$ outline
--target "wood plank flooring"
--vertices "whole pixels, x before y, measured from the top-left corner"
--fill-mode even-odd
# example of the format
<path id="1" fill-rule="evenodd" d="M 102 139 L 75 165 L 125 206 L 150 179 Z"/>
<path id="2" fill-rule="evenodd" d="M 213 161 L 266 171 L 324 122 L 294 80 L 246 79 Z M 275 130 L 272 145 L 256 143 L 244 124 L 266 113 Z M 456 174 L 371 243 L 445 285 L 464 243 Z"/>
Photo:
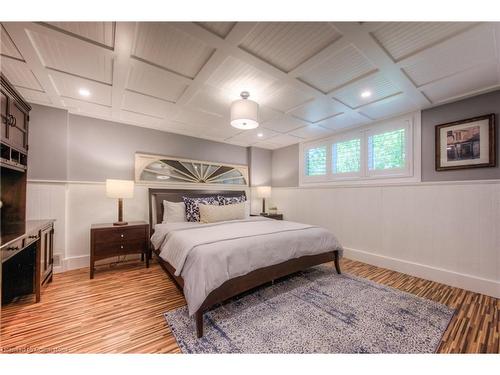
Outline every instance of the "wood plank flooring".
<path id="1" fill-rule="evenodd" d="M 4 353 L 30 353 L 34 352 L 51 353 L 176 353 L 180 352 L 175 340 L 162 315 L 166 311 L 185 305 L 183 296 L 155 262 L 148 270 L 136 261 L 96 272 L 95 280 L 89 280 L 87 268 L 54 275 L 54 281 L 43 291 L 41 303 L 35 305 L 30 298 L 1 307 L 0 351 Z M 442 339 L 439 352 L 445 353 L 499 353 L 500 300 L 490 297 L 350 260 L 342 259 L 342 271 L 442 303 L 458 310 Z"/>

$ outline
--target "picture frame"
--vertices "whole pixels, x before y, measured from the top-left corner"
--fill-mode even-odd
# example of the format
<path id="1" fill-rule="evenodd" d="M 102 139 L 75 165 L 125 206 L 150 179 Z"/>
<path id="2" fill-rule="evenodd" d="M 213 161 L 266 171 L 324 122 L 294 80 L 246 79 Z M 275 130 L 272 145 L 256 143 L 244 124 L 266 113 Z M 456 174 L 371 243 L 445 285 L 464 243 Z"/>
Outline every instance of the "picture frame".
<path id="1" fill-rule="evenodd" d="M 435 128 L 435 170 L 440 171 L 453 170 L 475 168 L 496 167 L 496 148 L 495 113 L 457 121 L 438 125 Z"/>

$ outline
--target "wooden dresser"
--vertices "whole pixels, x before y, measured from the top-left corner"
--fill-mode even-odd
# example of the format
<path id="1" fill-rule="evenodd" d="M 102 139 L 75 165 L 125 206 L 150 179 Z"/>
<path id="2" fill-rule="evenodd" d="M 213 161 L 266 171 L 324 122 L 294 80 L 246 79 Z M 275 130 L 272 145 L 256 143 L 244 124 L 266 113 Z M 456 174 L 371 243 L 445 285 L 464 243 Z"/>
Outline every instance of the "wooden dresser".
<path id="1" fill-rule="evenodd" d="M 142 255 L 142 259 L 146 258 L 146 267 L 149 267 L 150 252 L 149 239 L 149 224 L 144 221 L 130 222 L 126 225 L 115 226 L 111 223 L 101 224 L 94 224 L 91 226 L 90 239 L 90 279 L 94 278 L 95 261 L 99 260 L 122 255 L 134 254 L 138 253 Z"/>

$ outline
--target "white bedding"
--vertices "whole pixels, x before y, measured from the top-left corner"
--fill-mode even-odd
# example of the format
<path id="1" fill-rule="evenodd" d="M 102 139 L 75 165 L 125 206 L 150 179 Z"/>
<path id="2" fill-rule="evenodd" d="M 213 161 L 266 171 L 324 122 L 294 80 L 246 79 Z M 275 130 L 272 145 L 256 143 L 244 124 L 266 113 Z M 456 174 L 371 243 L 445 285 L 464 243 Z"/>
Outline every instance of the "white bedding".
<path id="1" fill-rule="evenodd" d="M 337 250 L 342 254 L 342 248 L 333 234 L 326 229 L 299 223 L 274 220 L 261 217 L 251 217 L 247 219 L 208 224 L 190 222 L 159 224 L 155 225 L 155 231 L 151 239 L 155 249 L 160 249 L 160 257 L 170 263 L 176 270 L 175 274 L 184 277 L 184 292 L 190 315 L 196 312 L 210 292 L 228 280 L 248 273 L 256 269 L 280 263 L 294 258 Z"/>

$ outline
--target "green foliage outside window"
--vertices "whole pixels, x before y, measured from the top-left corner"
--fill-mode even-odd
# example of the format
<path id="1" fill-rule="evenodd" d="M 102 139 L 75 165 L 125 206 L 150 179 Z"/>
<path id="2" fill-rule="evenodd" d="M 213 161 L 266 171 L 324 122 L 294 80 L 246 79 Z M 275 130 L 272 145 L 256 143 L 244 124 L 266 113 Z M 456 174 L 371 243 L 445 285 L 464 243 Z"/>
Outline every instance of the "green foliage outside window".
<path id="1" fill-rule="evenodd" d="M 368 138 L 368 164 L 370 170 L 379 170 L 399 168 L 404 168 L 406 163 L 405 136 L 405 128 L 374 135 Z"/>
<path id="2" fill-rule="evenodd" d="M 353 139 L 351 140 L 345 141 L 334 144 L 332 148 L 332 170 L 334 174 L 341 173 L 345 173 L 360 172 L 360 163 L 361 139 Z"/>
<path id="3" fill-rule="evenodd" d="M 322 146 L 324 147 L 319 147 L 307 150 L 306 161 L 306 176 L 318 176 L 326 174 L 326 159 L 327 151 L 326 146 Z"/>

